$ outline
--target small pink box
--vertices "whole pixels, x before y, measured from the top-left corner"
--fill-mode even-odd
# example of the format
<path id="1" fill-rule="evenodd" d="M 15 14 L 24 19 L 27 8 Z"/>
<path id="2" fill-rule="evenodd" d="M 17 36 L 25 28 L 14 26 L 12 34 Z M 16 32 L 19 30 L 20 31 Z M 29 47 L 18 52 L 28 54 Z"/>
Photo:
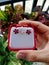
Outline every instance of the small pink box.
<path id="1" fill-rule="evenodd" d="M 36 47 L 36 41 L 35 34 L 34 27 L 30 25 L 25 25 L 13 24 L 15 25 L 11 25 L 9 28 L 8 33 L 8 49 L 13 51 L 22 50 L 34 50 Z"/>

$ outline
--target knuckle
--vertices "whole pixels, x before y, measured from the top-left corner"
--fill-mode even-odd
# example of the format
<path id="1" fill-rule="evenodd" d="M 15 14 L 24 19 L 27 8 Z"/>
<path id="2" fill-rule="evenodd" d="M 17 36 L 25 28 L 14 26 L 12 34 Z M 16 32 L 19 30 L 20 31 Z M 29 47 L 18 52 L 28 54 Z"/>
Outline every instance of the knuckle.
<path id="1" fill-rule="evenodd" d="M 31 59 L 29 60 L 33 61 L 36 61 L 37 57 L 36 55 L 32 55 Z"/>

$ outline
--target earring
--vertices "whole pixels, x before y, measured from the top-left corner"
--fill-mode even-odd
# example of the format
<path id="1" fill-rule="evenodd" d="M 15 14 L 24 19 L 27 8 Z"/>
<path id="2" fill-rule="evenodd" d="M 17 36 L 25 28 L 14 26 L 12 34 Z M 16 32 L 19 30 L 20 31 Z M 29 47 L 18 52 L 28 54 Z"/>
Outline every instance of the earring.
<path id="1" fill-rule="evenodd" d="M 14 29 L 13 33 L 14 31 L 14 35 L 15 34 L 19 33 L 19 30 L 18 29 Z"/>
<path id="2" fill-rule="evenodd" d="M 32 31 L 28 30 L 25 32 L 29 35 L 31 32 Z"/>

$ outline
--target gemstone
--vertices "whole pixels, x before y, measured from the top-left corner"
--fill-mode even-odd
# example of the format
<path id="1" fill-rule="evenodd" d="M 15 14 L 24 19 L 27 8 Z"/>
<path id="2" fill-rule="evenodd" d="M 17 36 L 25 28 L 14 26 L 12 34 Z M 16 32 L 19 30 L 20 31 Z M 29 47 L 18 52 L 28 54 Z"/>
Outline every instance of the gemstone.
<path id="1" fill-rule="evenodd" d="M 31 32 L 32 31 L 28 30 L 25 32 L 29 35 Z"/>
<path id="2" fill-rule="evenodd" d="M 14 29 L 14 31 L 12 31 L 16 34 L 20 32 L 19 31 L 18 29 Z"/>

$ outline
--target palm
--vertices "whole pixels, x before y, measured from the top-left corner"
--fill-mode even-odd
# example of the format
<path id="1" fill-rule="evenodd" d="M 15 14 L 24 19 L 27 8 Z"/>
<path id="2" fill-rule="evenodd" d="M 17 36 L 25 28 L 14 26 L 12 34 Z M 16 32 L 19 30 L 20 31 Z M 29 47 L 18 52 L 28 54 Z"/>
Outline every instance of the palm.
<path id="1" fill-rule="evenodd" d="M 40 33 L 37 33 L 37 40 L 36 38 L 37 49 L 43 49 L 46 45 L 48 41 L 47 38 L 48 40 L 47 34 L 48 36 L 48 31 L 42 34 Z"/>

